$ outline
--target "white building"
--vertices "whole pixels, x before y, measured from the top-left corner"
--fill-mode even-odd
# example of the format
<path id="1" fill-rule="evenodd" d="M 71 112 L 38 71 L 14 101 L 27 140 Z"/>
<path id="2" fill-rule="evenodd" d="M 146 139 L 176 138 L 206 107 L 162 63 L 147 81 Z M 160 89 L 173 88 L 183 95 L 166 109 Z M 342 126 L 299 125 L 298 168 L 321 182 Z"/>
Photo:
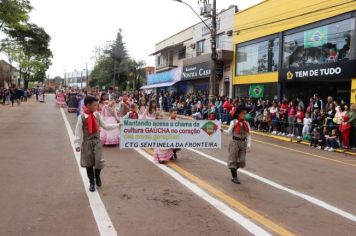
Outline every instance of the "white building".
<path id="1" fill-rule="evenodd" d="M 202 21 L 156 44 L 156 51 L 150 55 L 155 55 L 156 69 L 156 73 L 147 77 L 147 85 L 140 89 L 157 89 L 157 92 L 164 91 L 173 91 L 179 94 L 188 93 L 196 91 L 209 92 L 210 67 L 211 59 L 210 31 Z M 217 16 L 217 37 L 218 67 L 216 75 L 216 94 L 230 96 L 232 92 L 232 74 L 233 52 L 233 22 L 234 16 L 237 11 L 237 6 L 232 6 L 225 10 L 221 11 Z M 205 21 L 207 25 L 210 25 L 211 19 Z"/>

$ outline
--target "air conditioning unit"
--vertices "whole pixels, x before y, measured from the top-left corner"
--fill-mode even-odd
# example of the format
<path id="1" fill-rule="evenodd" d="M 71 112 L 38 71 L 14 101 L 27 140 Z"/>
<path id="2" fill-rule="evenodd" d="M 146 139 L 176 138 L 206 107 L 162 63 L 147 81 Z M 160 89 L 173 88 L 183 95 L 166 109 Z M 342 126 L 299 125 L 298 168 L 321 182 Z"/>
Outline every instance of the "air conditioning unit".
<path id="1" fill-rule="evenodd" d="M 230 37 L 232 36 L 233 32 L 234 31 L 230 30 L 226 32 L 226 35 Z"/>
<path id="2" fill-rule="evenodd" d="M 204 4 L 200 9 L 200 15 L 204 17 L 211 17 L 211 4 Z"/>

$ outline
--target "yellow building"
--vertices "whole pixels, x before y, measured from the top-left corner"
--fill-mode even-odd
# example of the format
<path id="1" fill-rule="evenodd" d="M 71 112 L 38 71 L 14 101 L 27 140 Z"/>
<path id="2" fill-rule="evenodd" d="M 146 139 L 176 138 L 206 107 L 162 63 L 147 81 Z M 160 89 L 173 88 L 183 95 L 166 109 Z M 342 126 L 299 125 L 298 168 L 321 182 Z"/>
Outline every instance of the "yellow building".
<path id="1" fill-rule="evenodd" d="M 264 91 L 263 96 L 270 99 L 286 97 L 291 98 L 301 97 L 306 100 L 315 93 L 319 93 L 324 100 L 327 95 L 348 101 L 355 102 L 356 90 L 356 38 L 355 34 L 356 12 L 356 1 L 352 0 L 265 0 L 259 4 L 235 14 L 234 21 L 234 75 L 233 80 L 235 96 L 245 96 L 251 93 L 257 97 Z"/>

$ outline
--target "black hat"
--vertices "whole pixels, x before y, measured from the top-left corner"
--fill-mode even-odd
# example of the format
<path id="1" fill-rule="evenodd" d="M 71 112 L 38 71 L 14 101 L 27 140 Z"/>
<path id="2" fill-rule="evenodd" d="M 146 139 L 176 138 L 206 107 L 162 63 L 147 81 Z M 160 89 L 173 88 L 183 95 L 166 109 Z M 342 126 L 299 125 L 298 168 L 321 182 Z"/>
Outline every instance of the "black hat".
<path id="1" fill-rule="evenodd" d="M 247 111 L 248 109 L 243 105 L 238 105 L 236 109 L 236 113 L 239 114 L 243 111 Z"/>

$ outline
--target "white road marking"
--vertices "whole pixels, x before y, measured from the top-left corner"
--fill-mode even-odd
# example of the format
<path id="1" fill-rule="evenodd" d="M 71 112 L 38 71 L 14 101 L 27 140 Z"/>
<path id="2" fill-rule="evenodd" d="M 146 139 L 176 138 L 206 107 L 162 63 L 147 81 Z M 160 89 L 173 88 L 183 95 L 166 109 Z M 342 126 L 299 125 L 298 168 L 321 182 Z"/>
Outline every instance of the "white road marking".
<path id="1" fill-rule="evenodd" d="M 87 177 L 86 170 L 80 166 L 80 152 L 75 152 L 74 139 L 74 135 L 64 111 L 63 108 L 60 108 L 61 112 L 67 131 L 71 144 L 72 148 L 79 170 L 85 189 L 86 194 L 89 200 L 90 206 L 92 210 L 94 217 L 98 227 L 99 232 L 101 236 L 114 236 L 118 235 L 115 229 L 107 212 L 104 204 L 98 192 L 91 192 L 88 190 L 89 186 L 89 181 Z"/>
<path id="2" fill-rule="evenodd" d="M 186 187 L 190 190 L 213 206 L 222 213 L 243 227 L 248 231 L 254 235 L 263 236 L 270 236 L 271 234 L 252 222 L 252 221 L 246 218 L 234 210 L 224 203 L 217 199 L 213 197 L 206 192 L 195 184 L 183 177 L 175 171 L 165 165 L 156 165 L 156 166 L 171 176 L 176 180 Z M 135 150 L 150 162 L 155 163 L 152 156 L 140 149 L 133 149 Z"/>
<path id="3" fill-rule="evenodd" d="M 250 177 L 260 181 L 266 184 L 278 189 L 289 193 L 293 195 L 301 198 L 311 203 L 341 216 L 352 221 L 356 222 L 356 216 L 350 213 L 340 209 L 323 201 L 316 198 L 297 191 L 283 186 L 277 183 L 265 178 L 245 170 L 239 169 L 239 173 L 240 172 Z M 188 149 L 188 150 L 196 153 L 206 158 L 225 166 L 227 166 L 227 163 L 203 152 L 192 149 Z"/>

